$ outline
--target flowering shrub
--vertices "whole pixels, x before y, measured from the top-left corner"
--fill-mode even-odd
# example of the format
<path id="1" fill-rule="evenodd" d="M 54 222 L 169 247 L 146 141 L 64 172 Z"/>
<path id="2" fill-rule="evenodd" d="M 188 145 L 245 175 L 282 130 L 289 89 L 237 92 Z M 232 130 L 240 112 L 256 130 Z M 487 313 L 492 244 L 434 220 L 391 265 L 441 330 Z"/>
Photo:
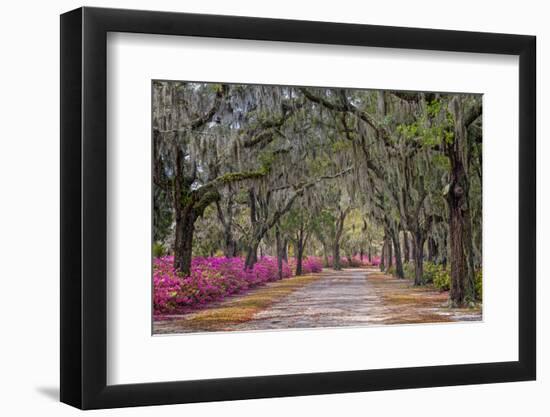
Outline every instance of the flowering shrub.
<path id="1" fill-rule="evenodd" d="M 378 256 L 376 256 L 371 258 L 370 266 L 379 266 L 381 261 L 380 257 Z"/>
<path id="2" fill-rule="evenodd" d="M 170 310 L 176 307 L 176 298 L 181 288 L 182 280 L 173 272 L 172 265 L 166 258 L 154 258 L 153 267 L 154 272 L 153 277 L 153 285 L 154 287 L 153 296 L 154 313 Z"/>
<path id="3" fill-rule="evenodd" d="M 303 270 L 303 273 L 307 274 L 312 273 L 317 273 L 322 271 L 323 265 L 321 258 L 317 257 L 307 257 L 307 258 L 303 260 L 302 266 Z"/>
<path id="4" fill-rule="evenodd" d="M 361 267 L 378 266 L 380 263 L 380 256 L 372 257 L 369 263 L 368 257 L 364 256 L 362 260 L 361 260 L 360 256 L 356 255 L 351 258 L 351 262 L 347 257 L 340 257 L 340 266 L 343 268 L 354 268 Z M 333 257 L 329 257 L 327 267 L 333 267 Z"/>
<path id="5" fill-rule="evenodd" d="M 239 257 L 232 258 L 218 257 L 205 258 L 200 256 L 192 259 L 190 276 L 182 277 L 173 268 L 173 256 L 158 257 L 153 260 L 153 278 L 154 292 L 153 296 L 154 314 L 164 314 L 188 310 L 200 307 L 210 302 L 220 300 L 230 295 L 242 292 L 265 283 L 279 279 L 277 258 L 265 256 L 259 259 L 252 269 L 245 270 L 244 259 Z M 321 272 L 322 264 L 319 258 L 309 257 L 303 260 L 303 273 Z M 287 278 L 293 275 L 291 268 L 287 263 L 283 261 L 282 277 Z"/>

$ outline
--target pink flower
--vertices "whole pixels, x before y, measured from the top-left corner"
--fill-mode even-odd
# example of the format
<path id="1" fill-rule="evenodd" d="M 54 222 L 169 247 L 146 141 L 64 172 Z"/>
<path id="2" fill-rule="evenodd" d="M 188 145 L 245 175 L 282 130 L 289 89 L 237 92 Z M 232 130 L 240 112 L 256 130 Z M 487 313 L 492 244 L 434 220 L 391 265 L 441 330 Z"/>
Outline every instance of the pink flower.
<path id="1" fill-rule="evenodd" d="M 153 259 L 153 300 L 154 314 L 159 315 L 187 311 L 224 298 L 233 294 L 241 293 L 251 288 L 279 279 L 277 258 L 268 256 L 260 258 L 252 269 L 245 269 L 244 259 L 240 257 L 231 258 L 219 257 L 206 258 L 202 257 L 196 257 L 192 259 L 190 276 L 182 277 L 173 267 L 173 255 Z M 303 259 L 303 273 L 315 273 L 322 271 L 322 263 L 320 258 L 314 257 L 308 257 Z M 295 266 L 295 260 L 291 259 L 289 263 L 283 262 L 282 277 L 287 278 L 293 275 L 291 266 Z"/>

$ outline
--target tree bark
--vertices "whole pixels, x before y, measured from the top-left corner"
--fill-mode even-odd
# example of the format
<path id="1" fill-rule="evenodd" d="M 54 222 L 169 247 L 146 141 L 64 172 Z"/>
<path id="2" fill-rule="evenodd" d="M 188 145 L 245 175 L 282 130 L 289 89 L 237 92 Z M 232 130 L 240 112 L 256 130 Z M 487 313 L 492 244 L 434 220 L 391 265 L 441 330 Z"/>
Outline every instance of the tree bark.
<path id="1" fill-rule="evenodd" d="M 283 248 L 282 239 L 281 239 L 279 226 L 277 225 L 275 229 L 276 243 L 277 260 L 278 270 L 278 275 L 279 279 L 283 279 Z"/>
<path id="2" fill-rule="evenodd" d="M 396 230 L 392 230 L 391 236 L 393 241 L 393 244 L 395 252 L 395 260 L 396 268 L 395 275 L 399 278 L 404 278 L 404 274 L 402 261 L 401 256 L 401 251 L 399 239 L 399 232 Z"/>
<path id="3" fill-rule="evenodd" d="M 343 231 L 345 219 L 350 208 L 350 207 L 343 210 L 339 209 L 340 212 L 337 221 L 336 230 L 334 238 L 333 247 L 333 268 L 336 270 L 342 270 L 340 259 L 340 241 Z"/>
<path id="4" fill-rule="evenodd" d="M 435 239 L 433 237 L 429 237 L 428 240 L 428 258 L 430 261 L 435 263 L 437 260 L 438 253 L 437 246 Z"/>
<path id="5" fill-rule="evenodd" d="M 259 245 L 259 241 L 254 241 L 248 246 L 247 253 L 245 260 L 245 269 L 252 269 L 257 262 L 258 259 L 257 254 L 258 249 Z"/>
<path id="6" fill-rule="evenodd" d="M 408 236 L 408 232 L 405 230 L 403 230 L 403 242 L 404 258 L 404 262 L 407 263 L 410 261 L 410 249 Z"/>
<path id="7" fill-rule="evenodd" d="M 195 177 L 194 169 L 185 176 L 185 155 L 181 149 L 177 149 L 176 154 L 176 174 L 174 180 L 173 198 L 176 228 L 175 232 L 174 253 L 174 268 L 181 274 L 185 276 L 190 275 L 192 255 L 192 247 L 194 231 L 194 224 L 198 215 L 194 209 L 195 201 L 194 195 L 190 192 L 190 184 L 194 181 Z"/>
<path id="8" fill-rule="evenodd" d="M 381 252 L 379 267 L 381 272 L 384 272 L 385 270 L 385 264 L 386 250 L 387 240 L 384 238 L 383 244 Z"/>
<path id="9" fill-rule="evenodd" d="M 251 223 L 252 235 L 248 243 L 246 256 L 245 261 L 245 269 L 252 269 L 254 265 L 257 261 L 257 255 L 258 247 L 261 239 L 260 235 L 258 239 L 259 229 L 259 223 L 257 218 L 256 207 L 256 197 L 253 189 L 251 188 L 249 192 L 250 225 Z"/>
<path id="10" fill-rule="evenodd" d="M 454 119 L 454 135 L 453 142 L 446 145 L 445 149 L 451 164 L 450 182 L 447 194 L 447 201 L 449 209 L 449 230 L 451 254 L 450 258 L 451 268 L 451 282 L 450 295 L 451 303 L 455 306 L 462 306 L 475 299 L 475 291 L 473 269 L 471 222 L 469 211 L 469 183 L 467 175 L 468 163 L 467 149 L 468 149 L 463 100 L 455 96 L 449 106 Z"/>
<path id="11" fill-rule="evenodd" d="M 387 246 L 387 266 L 388 272 L 393 265 L 393 259 L 392 242 L 391 238 L 388 233 L 386 236 Z"/>
<path id="12" fill-rule="evenodd" d="M 333 269 L 337 270 L 341 270 L 342 269 L 340 261 L 340 247 L 338 239 L 334 244 L 333 247 Z"/>
<path id="13" fill-rule="evenodd" d="M 448 232 L 447 227 L 443 236 L 442 245 L 443 250 L 441 252 L 441 262 L 442 266 L 446 268 L 447 267 L 448 259 Z"/>
<path id="14" fill-rule="evenodd" d="M 304 224 L 303 221 L 300 225 L 298 232 L 296 236 L 296 266 L 296 276 L 299 276 L 303 274 L 303 257 L 304 251 L 309 235 Z"/>
<path id="15" fill-rule="evenodd" d="M 219 220 L 221 224 L 223 229 L 224 246 L 223 248 L 225 258 L 232 258 L 237 256 L 237 243 L 233 237 L 232 229 L 233 223 L 233 209 L 232 205 L 233 203 L 232 196 L 229 196 L 226 203 L 225 212 L 222 208 L 220 202 L 216 202 L 217 214 Z"/>
<path id="16" fill-rule="evenodd" d="M 372 263 L 372 251 L 370 243 L 369 242 L 368 251 L 368 259 L 369 263 Z"/>
<path id="17" fill-rule="evenodd" d="M 231 231 L 231 229 L 225 226 L 224 231 L 224 256 L 227 258 L 232 258 L 237 256 L 237 244 L 235 240 L 233 238 Z"/>
<path id="18" fill-rule="evenodd" d="M 302 239 L 299 239 L 297 243 L 296 254 L 296 276 L 301 276 L 303 273 L 303 252 L 304 250 L 303 243 Z"/>
<path id="19" fill-rule="evenodd" d="M 182 211 L 176 213 L 175 237 L 174 252 L 174 267 L 180 273 L 185 276 L 189 276 L 190 274 L 192 255 L 192 247 L 194 231 L 195 216 L 194 209 L 187 207 Z"/>
<path id="20" fill-rule="evenodd" d="M 415 273 L 414 285 L 419 286 L 424 284 L 423 275 L 424 245 L 425 239 L 422 233 L 418 231 L 414 233 L 413 249 L 414 248 Z"/>
<path id="21" fill-rule="evenodd" d="M 329 251 L 325 242 L 322 242 L 323 248 L 323 259 L 324 265 L 325 267 L 329 267 L 329 254 L 328 256 Z"/>

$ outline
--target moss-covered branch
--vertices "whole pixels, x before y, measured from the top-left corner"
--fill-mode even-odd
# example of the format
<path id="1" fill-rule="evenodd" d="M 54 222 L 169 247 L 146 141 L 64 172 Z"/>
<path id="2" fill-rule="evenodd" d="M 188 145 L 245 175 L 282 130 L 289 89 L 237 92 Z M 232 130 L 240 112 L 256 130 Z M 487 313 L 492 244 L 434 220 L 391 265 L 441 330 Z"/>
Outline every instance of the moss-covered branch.
<path id="1" fill-rule="evenodd" d="M 232 172 L 221 175 L 205 184 L 194 192 L 203 193 L 208 192 L 224 185 L 228 185 L 234 183 L 247 180 L 255 180 L 260 179 L 264 177 L 269 173 L 269 169 L 267 167 L 263 167 L 256 170 L 245 171 L 237 172 Z"/>
<path id="2" fill-rule="evenodd" d="M 380 139 L 382 139 L 386 145 L 391 145 L 390 134 L 382 124 L 378 122 L 374 116 L 367 112 L 358 108 L 354 105 L 346 100 L 344 104 L 337 104 L 314 94 L 306 88 L 300 88 L 300 90 L 308 100 L 321 105 L 330 110 L 342 113 L 349 113 L 354 115 L 365 122 L 376 131 Z"/>

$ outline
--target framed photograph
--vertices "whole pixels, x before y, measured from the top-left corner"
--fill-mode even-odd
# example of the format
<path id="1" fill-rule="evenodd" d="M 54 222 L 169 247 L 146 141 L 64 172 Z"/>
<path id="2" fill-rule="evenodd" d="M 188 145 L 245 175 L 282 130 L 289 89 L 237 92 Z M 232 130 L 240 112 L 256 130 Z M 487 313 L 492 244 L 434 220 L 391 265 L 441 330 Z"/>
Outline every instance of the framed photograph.
<path id="1" fill-rule="evenodd" d="M 536 376 L 535 37 L 516 35 L 84 7 L 61 15 L 61 401 L 82 409 L 182 403 L 533 380 Z"/>

